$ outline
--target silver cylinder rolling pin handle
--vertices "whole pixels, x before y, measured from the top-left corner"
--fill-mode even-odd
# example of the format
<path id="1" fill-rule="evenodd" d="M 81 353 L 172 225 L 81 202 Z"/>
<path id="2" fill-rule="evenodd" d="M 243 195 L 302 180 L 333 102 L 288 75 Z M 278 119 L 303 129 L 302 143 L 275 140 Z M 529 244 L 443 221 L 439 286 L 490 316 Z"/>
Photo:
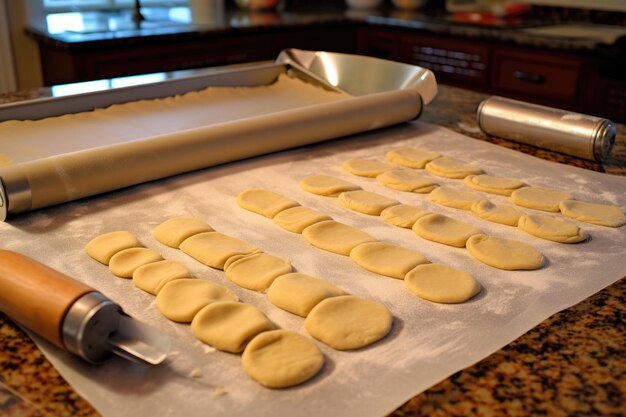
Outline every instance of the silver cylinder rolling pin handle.
<path id="1" fill-rule="evenodd" d="M 615 124 L 609 120 L 588 115 L 528 103 L 501 97 L 493 96 L 480 103 L 477 112 L 478 125 L 483 132 L 492 135 L 593 161 L 602 162 L 607 158 L 615 142 L 616 132 Z"/>
<path id="2" fill-rule="evenodd" d="M 26 256 L 10 251 L 0 249 L 0 310 L 16 322 L 55 345 L 76 355 L 91 363 L 101 363 L 113 354 L 138 362 L 156 365 L 165 360 L 170 349 L 170 341 L 168 336 L 126 315 L 119 306 L 96 290 Z"/>

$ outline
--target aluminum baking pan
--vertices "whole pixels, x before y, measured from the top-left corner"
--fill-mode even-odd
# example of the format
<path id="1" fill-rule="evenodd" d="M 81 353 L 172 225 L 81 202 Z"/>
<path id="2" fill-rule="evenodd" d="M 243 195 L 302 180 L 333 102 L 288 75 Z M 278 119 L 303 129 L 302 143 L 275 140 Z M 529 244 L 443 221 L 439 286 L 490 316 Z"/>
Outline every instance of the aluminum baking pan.
<path id="1" fill-rule="evenodd" d="M 117 103 L 175 95 L 212 86 L 261 86 L 273 83 L 282 72 L 291 71 L 297 76 L 328 88 L 346 92 L 354 97 L 345 100 L 300 108 L 177 132 L 175 140 L 168 133 L 143 140 L 120 143 L 56 155 L 0 167 L 0 221 L 9 216 L 106 192 L 141 183 L 237 160 L 371 130 L 411 120 L 419 116 L 424 106 L 436 95 L 436 83 L 433 73 L 422 68 L 380 59 L 342 54 L 293 50 L 284 50 L 275 63 L 261 63 L 209 71 L 192 76 L 155 83 L 63 97 L 36 100 L 0 106 L 0 120 L 14 120 L 37 119 L 69 113 L 87 111 Z"/>

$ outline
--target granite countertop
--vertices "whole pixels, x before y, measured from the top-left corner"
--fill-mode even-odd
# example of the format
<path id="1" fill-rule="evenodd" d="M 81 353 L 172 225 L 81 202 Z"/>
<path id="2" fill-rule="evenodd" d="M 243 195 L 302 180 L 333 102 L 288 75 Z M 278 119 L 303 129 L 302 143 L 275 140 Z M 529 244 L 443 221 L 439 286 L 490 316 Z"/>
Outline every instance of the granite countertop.
<path id="1" fill-rule="evenodd" d="M 626 403 L 626 328 L 623 317 L 626 311 L 626 279 L 622 279 L 580 303 L 552 316 L 510 344 L 474 365 L 458 372 L 421 394 L 417 395 L 391 414 L 395 416 L 470 416 L 509 415 L 526 416 L 545 415 L 612 416 L 623 415 Z M 98 414 L 62 378 L 23 331 L 0 313 L 0 415 L 15 416 L 93 416 Z M 485 135 L 478 130 L 475 120 L 476 107 L 486 95 L 441 85 L 438 96 L 426 109 L 420 120 L 441 125 L 470 136 L 469 140 L 485 140 L 548 160 L 618 175 L 626 175 L 626 126 L 618 124 L 618 136 L 613 152 L 603 165 Z M 49 88 L 0 96 L 0 103 L 50 95 Z"/>

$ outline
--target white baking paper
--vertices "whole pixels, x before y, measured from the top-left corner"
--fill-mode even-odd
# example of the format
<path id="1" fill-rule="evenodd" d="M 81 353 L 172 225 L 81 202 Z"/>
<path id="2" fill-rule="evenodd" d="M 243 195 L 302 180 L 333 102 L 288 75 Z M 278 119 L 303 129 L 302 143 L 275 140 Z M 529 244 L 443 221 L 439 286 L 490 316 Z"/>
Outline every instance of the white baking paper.
<path id="1" fill-rule="evenodd" d="M 331 142 L 224 165 L 28 214 L 0 225 L 1 247 L 24 253 L 90 285 L 119 303 L 129 314 L 171 335 L 173 350 L 166 366 L 145 367 L 115 357 L 102 366 L 93 366 L 42 342 L 42 350 L 74 388 L 105 416 L 186 416 L 251 415 L 302 416 L 339 415 L 379 416 L 391 411 L 408 399 L 454 373 L 478 361 L 517 338 L 549 316 L 580 301 L 626 275 L 626 228 L 610 228 L 579 223 L 591 233 L 591 241 L 579 244 L 561 244 L 535 238 L 512 227 L 487 222 L 464 211 L 437 206 L 427 201 L 427 196 L 387 189 L 370 179 L 349 176 L 339 166 L 349 158 L 383 159 L 388 150 L 402 146 L 415 146 L 479 165 L 490 175 L 522 178 L 532 185 L 570 191 L 580 200 L 626 206 L 626 179 L 552 163 L 419 122 L 409 124 Z M 133 287 L 131 281 L 114 277 L 105 266 L 89 258 L 82 248 L 96 235 L 116 230 L 129 230 L 146 246 L 188 267 L 198 277 L 226 285 L 243 300 L 263 310 L 278 326 L 305 334 L 302 319 L 272 306 L 263 294 L 241 289 L 227 280 L 222 272 L 205 267 L 179 251 L 162 245 L 151 236 L 151 229 L 168 218 L 182 215 L 201 217 L 219 231 L 244 240 L 269 253 L 290 260 L 298 271 L 327 279 L 356 295 L 385 304 L 396 318 L 392 333 L 375 345 L 356 351 L 339 352 L 315 341 L 327 358 L 322 373 L 308 383 L 285 390 L 267 390 L 247 377 L 240 364 L 240 356 L 216 351 L 195 340 L 187 325 L 172 323 L 160 315 L 154 304 L 154 297 Z M 464 305 L 441 305 L 419 299 L 406 289 L 403 282 L 363 270 L 348 258 L 311 247 L 302 237 L 279 228 L 271 220 L 239 208 L 234 200 L 243 189 L 260 187 L 281 193 L 383 240 L 422 252 L 427 258 L 471 273 L 482 284 L 482 292 Z M 328 174 L 352 181 L 369 190 L 464 221 L 491 235 L 525 241 L 540 250 L 548 259 L 547 265 L 539 271 L 502 271 L 477 262 L 465 251 L 420 239 L 412 231 L 385 224 L 380 218 L 347 211 L 335 199 L 310 195 L 298 187 L 298 181 L 308 174 Z M 441 184 L 463 188 L 460 180 L 438 179 Z M 505 202 L 507 197 L 487 195 L 494 202 Z M 196 379 L 188 375 L 196 368 L 204 375 Z M 225 389 L 225 395 L 215 395 L 216 386 Z"/>

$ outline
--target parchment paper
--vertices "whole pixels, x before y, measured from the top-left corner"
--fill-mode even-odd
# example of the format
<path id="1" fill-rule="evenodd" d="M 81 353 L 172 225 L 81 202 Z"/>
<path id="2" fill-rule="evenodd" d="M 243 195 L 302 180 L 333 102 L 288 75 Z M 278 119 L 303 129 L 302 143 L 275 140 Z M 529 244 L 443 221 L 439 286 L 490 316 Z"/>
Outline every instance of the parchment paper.
<path id="1" fill-rule="evenodd" d="M 592 235 L 591 241 L 574 245 L 560 244 L 532 237 L 511 227 L 490 223 L 461 210 L 449 209 L 429 203 L 425 195 L 400 192 L 382 187 L 373 180 L 349 176 L 339 168 L 347 158 L 382 158 L 389 149 L 401 146 L 416 146 L 480 165 L 488 174 L 521 178 L 533 185 L 571 191 L 578 199 L 626 206 L 626 179 L 548 162 L 419 122 L 366 134 L 216 167 L 33 213 L 0 225 L 1 246 L 28 255 L 93 286 L 123 306 L 129 314 L 172 335 L 173 352 L 167 365 L 149 368 L 115 358 L 100 366 L 91 366 L 42 342 L 40 347 L 67 380 L 104 416 L 329 415 L 378 416 L 393 410 L 409 398 L 501 348 L 549 316 L 580 301 L 626 275 L 626 230 L 582 224 Z M 197 216 L 209 222 L 216 230 L 242 239 L 274 255 L 289 259 L 298 271 L 330 280 L 356 295 L 385 304 L 396 318 L 392 333 L 378 344 L 356 351 L 338 352 L 318 342 L 328 361 L 321 374 L 308 383 L 286 390 L 267 390 L 249 379 L 240 367 L 240 356 L 212 350 L 194 339 L 187 325 L 175 324 L 162 317 L 154 305 L 154 297 L 133 287 L 131 281 L 114 277 L 106 267 L 87 257 L 82 247 L 96 235 L 115 230 L 129 230 L 146 246 L 160 252 L 165 258 L 181 262 L 198 277 L 225 284 L 244 301 L 260 308 L 279 326 L 306 334 L 302 319 L 273 307 L 262 294 L 242 289 L 227 281 L 222 272 L 203 266 L 181 252 L 161 245 L 151 235 L 151 230 L 167 218 L 181 215 Z M 422 252 L 430 261 L 444 263 L 473 274 L 484 290 L 469 302 L 458 305 L 441 305 L 418 299 L 405 288 L 403 282 L 364 271 L 348 258 L 311 247 L 300 235 L 282 230 L 270 220 L 239 208 L 234 200 L 239 192 L 249 187 L 261 187 L 284 194 L 339 221 L 362 229 L 376 238 Z M 344 210 L 334 199 L 307 194 L 296 185 L 302 177 L 315 173 L 334 175 L 356 183 L 369 190 L 467 222 L 489 234 L 528 242 L 544 253 L 549 263 L 539 271 L 501 271 L 475 261 L 466 251 L 419 239 L 412 231 L 388 225 L 378 218 Z M 191 369 L 199 369 L 204 376 L 196 380 L 188 376 Z M 440 179 L 440 184 L 462 187 L 460 181 Z M 222 397 L 214 395 L 216 385 L 227 391 Z M 487 195 L 493 201 L 506 202 L 506 197 Z"/>

